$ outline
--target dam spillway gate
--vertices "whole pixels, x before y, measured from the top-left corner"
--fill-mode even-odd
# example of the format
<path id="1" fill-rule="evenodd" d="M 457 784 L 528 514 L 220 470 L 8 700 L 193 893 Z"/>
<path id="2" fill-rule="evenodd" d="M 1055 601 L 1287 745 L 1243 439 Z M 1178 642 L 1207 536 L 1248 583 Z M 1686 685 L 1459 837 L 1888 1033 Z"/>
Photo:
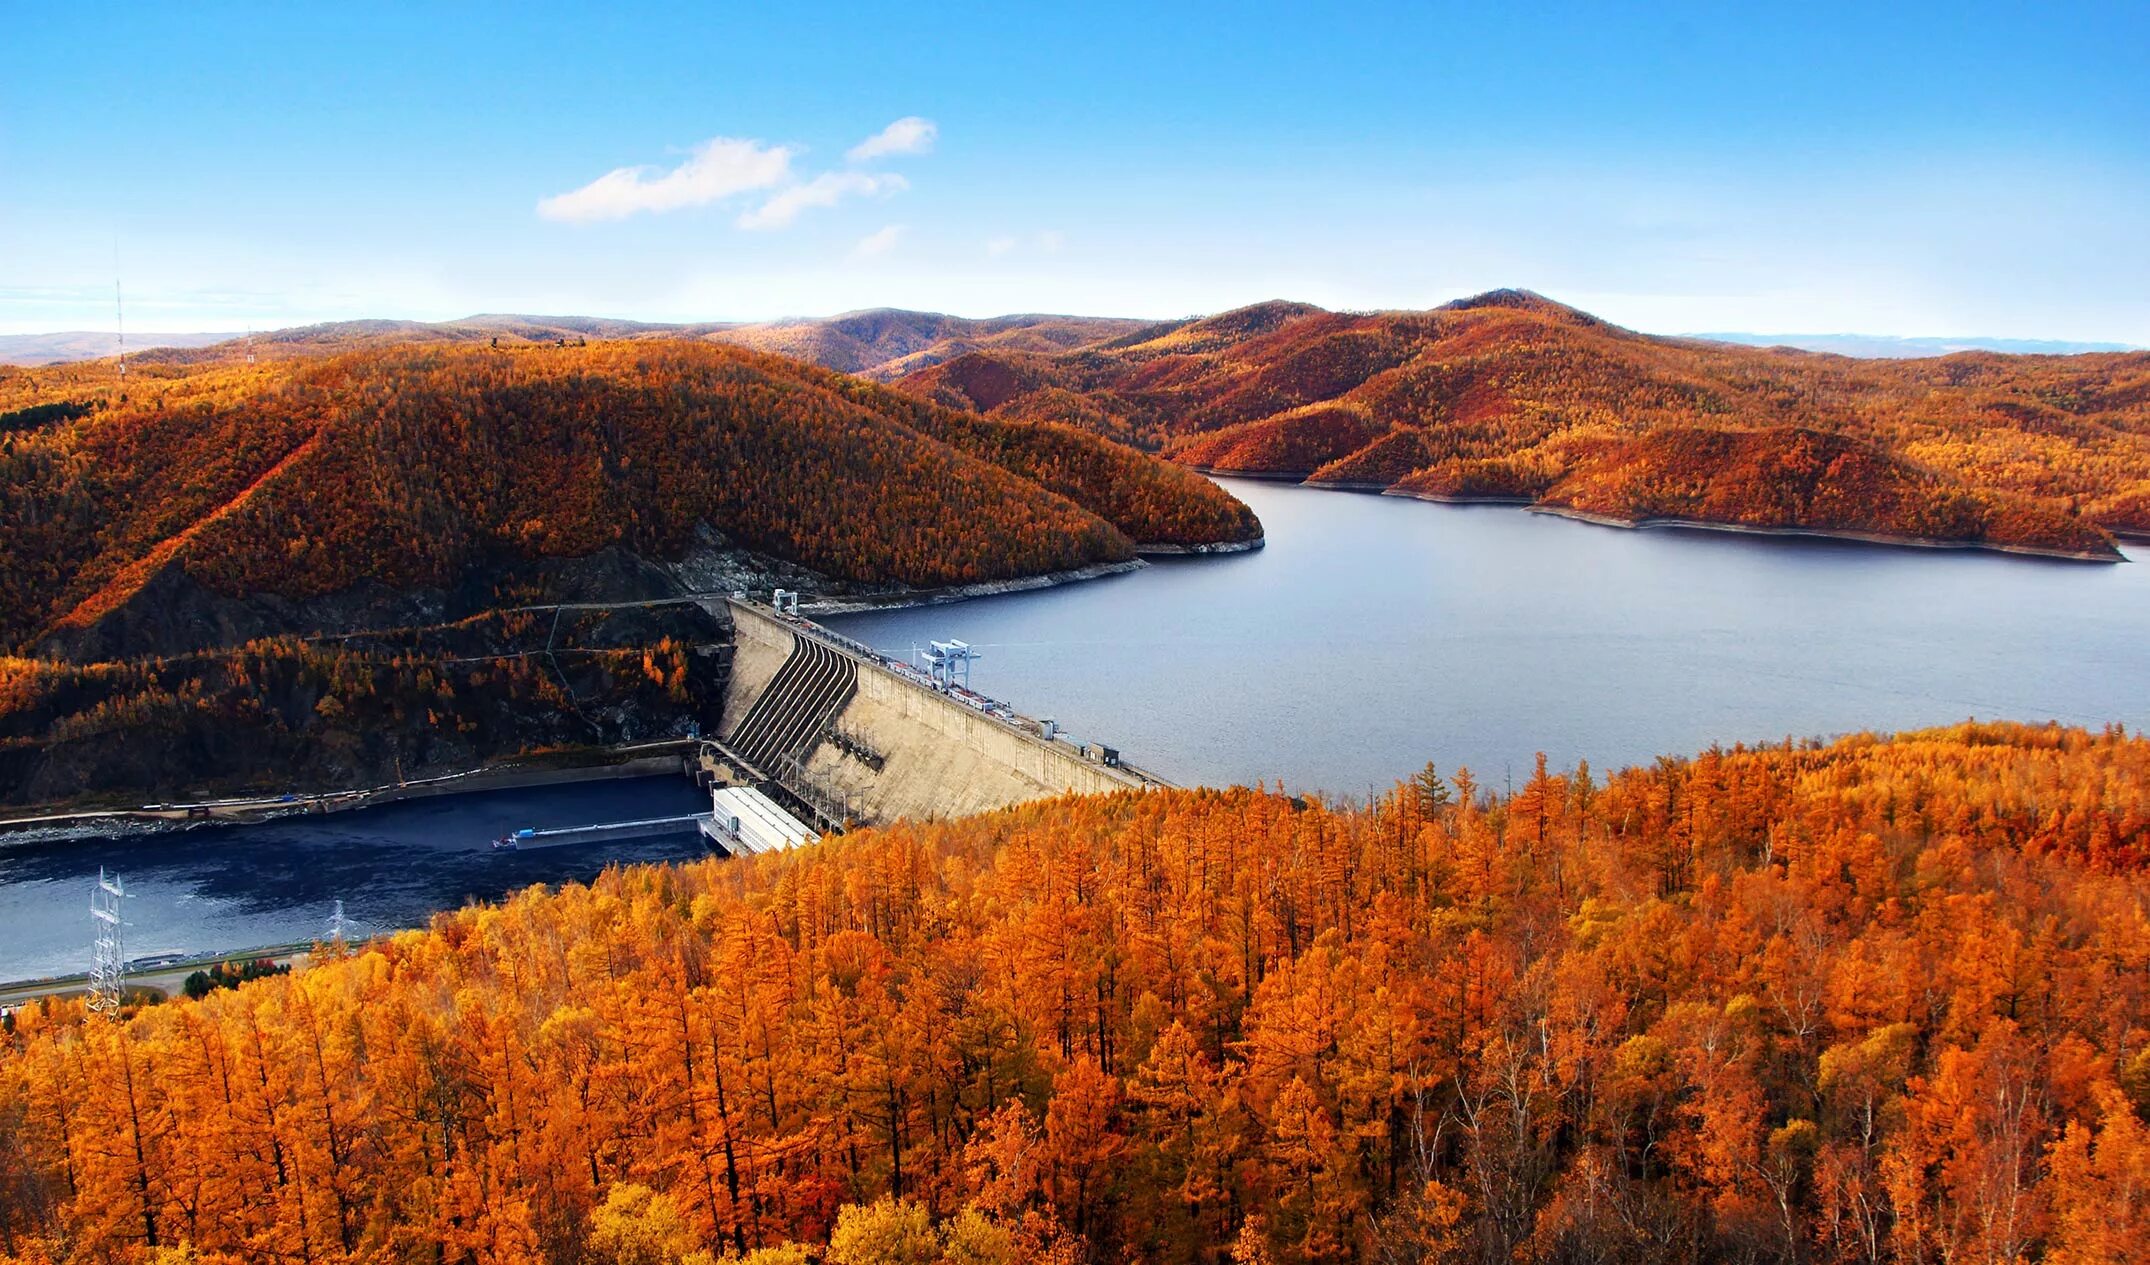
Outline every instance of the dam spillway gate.
<path id="1" fill-rule="evenodd" d="M 817 637 L 794 634 L 792 651 L 728 737 L 730 745 L 763 768 L 778 769 L 784 759 L 795 759 L 827 732 L 831 723 L 856 694 L 857 664 Z"/>

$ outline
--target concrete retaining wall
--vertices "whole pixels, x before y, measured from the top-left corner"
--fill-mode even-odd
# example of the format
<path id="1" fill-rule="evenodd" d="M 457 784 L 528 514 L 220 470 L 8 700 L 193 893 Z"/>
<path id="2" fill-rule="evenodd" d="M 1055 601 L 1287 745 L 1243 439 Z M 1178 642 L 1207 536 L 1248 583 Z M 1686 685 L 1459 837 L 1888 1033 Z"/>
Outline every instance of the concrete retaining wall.
<path id="1" fill-rule="evenodd" d="M 880 758 L 880 769 L 826 741 L 813 751 L 807 763 L 808 776 L 858 805 L 867 820 L 932 819 L 965 815 L 1070 792 L 1093 793 L 1139 788 L 1149 784 L 1139 774 L 1090 762 L 1065 743 L 1047 742 L 855 655 L 859 670 L 857 692 L 833 726 Z M 724 720 L 727 729 L 743 717 L 791 650 L 793 630 L 761 607 L 733 604 L 737 643 Z"/>
<path id="2" fill-rule="evenodd" d="M 727 684 L 719 732 L 727 737 L 746 715 L 793 650 L 793 632 L 776 619 L 747 605 L 732 602 L 731 609 L 735 640 L 731 671 Z"/>

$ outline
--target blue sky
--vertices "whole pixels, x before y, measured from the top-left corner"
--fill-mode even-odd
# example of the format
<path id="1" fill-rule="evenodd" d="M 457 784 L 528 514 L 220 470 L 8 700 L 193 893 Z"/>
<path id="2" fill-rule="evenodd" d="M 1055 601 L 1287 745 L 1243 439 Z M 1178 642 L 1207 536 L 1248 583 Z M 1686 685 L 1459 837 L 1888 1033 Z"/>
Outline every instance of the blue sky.
<path id="1" fill-rule="evenodd" d="M 0 78 L 0 333 L 106 326 L 115 264 L 127 281 L 129 326 L 144 330 L 261 328 L 362 315 L 439 319 L 483 311 L 601 314 L 657 320 L 753 319 L 887 305 L 987 314 L 1042 310 L 1172 317 L 1281 296 L 1346 308 L 1419 307 L 1498 285 L 1531 287 L 1642 329 L 2047 337 L 2150 343 L 2150 15 L 2137 5 L 1761 6 L 1441 5 L 1020 6 L 649 5 L 623 16 L 602 5 L 96 5 L 17 5 L 3 15 L 8 69 Z M 905 119 L 875 153 L 851 151 Z"/>

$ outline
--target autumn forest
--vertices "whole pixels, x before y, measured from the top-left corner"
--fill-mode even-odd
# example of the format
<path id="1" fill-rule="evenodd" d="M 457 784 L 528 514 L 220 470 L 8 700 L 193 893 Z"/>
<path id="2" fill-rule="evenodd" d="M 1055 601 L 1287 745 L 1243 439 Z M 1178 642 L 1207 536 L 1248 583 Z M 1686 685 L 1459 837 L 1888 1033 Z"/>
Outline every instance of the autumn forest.
<path id="1" fill-rule="evenodd" d="M 0 1263 L 767 1265 L 1750 1263 L 1754 1265 L 2119 1265 L 2150 1244 L 2150 742 L 2125 729 L 1968 723 L 1948 729 L 1706 751 L 1618 771 L 1538 767 L 1511 786 L 1434 766 L 1364 803 L 1245 786 L 1049 799 L 966 820 L 882 823 L 771 856 L 625 868 L 435 915 L 430 926 L 318 949 L 298 970 L 249 961 L 107 1022 L 67 996 L 21 1005 L 0 1024 Z M 1253 548 L 1262 524 L 1202 469 L 1439 499 L 1497 499 L 1622 525 L 1661 519 L 2116 558 L 2115 535 L 2150 531 L 2150 362 L 2136 355 L 1866 363 L 1642 337 L 1530 295 L 1502 292 L 1428 313 L 1347 315 L 1280 303 L 1164 326 L 1025 318 L 912 329 L 897 315 L 736 336 L 831 360 L 822 366 L 667 330 L 350 329 L 282 340 L 258 364 L 233 347 L 0 374 L 0 801 L 43 805 L 355 784 L 686 736 L 723 710 L 732 628 L 707 593 L 782 585 L 867 601 L 1131 566 L 1141 553 Z"/>
<path id="2" fill-rule="evenodd" d="M 2014 356 L 1975 352 L 1926 359 L 1868 360 L 1638 334 L 1530 292 L 1506 290 L 1463 299 L 1431 311 L 1343 313 L 1282 301 L 1155 327 L 1064 353 L 982 348 L 915 371 L 898 381 L 906 390 L 995 417 L 1058 421 L 1155 449 L 1200 468 L 1442 500 L 1510 501 L 1616 525 L 1666 520 L 1762 530 L 1793 529 L 2114 560 L 2113 534 L 2150 534 L 2150 353 Z"/>
<path id="3" fill-rule="evenodd" d="M 0 1261 L 0 1265 L 2150 1265 L 2150 0 L 2025 4 L 1081 4 L 77 3 L 0 4 Z"/>
<path id="4" fill-rule="evenodd" d="M 1540 769 L 1510 795 L 1431 769 L 1362 808 L 1241 789 L 1058 800 L 959 822 L 866 830 L 785 856 L 610 871 L 592 885 L 524 892 L 245 986 L 92 1022 L 70 1001 L 19 1013 L 0 1059 L 0 1250 L 9 1260 L 623 1262 L 1410 1261 L 2121 1262 L 2150 1239 L 2149 742 L 2125 733 L 1991 725 L 1675 758 L 1608 776 Z"/>
<path id="5" fill-rule="evenodd" d="M 1133 558 L 1137 546 L 1244 542 L 1260 531 L 1246 507 L 1190 473 L 1076 431 L 988 422 L 799 363 L 708 344 L 656 342 L 492 349 L 413 345 L 306 360 L 141 368 L 122 384 L 109 365 L 16 372 L 0 385 L 0 407 L 69 398 L 87 410 L 68 422 L 10 430 L 0 444 L 0 637 L 19 647 L 61 641 L 121 611 L 147 584 L 184 582 L 224 596 L 306 600 L 372 583 L 391 589 L 452 589 L 485 564 L 586 555 L 612 545 L 654 558 L 677 557 L 704 523 L 750 548 L 842 582 L 926 587 L 994 580 Z"/>

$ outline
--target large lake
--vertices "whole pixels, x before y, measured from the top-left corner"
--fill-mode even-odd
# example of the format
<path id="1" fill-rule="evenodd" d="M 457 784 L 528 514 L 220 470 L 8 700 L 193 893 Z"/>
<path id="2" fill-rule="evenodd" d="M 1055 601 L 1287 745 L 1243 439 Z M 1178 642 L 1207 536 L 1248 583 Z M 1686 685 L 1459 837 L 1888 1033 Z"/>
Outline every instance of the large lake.
<path id="1" fill-rule="evenodd" d="M 1268 782 L 1359 796 L 1426 764 L 1469 765 L 1486 785 L 1526 774 L 1537 750 L 1563 768 L 1584 757 L 1600 770 L 1723 743 L 1946 723 L 1972 716 L 2150 727 L 2150 568 L 1683 531 L 1620 532 L 1500 507 L 1458 507 L 1230 480 L 1267 524 L 1269 547 L 1251 554 L 1179 560 L 1084 585 L 828 621 L 890 652 L 953 636 L 983 650 L 972 684 L 1182 783 Z M 442 798 L 317 819 L 151 837 L 0 847 L 0 980 L 82 970 L 88 961 L 88 893 L 100 862 L 121 869 L 132 891 L 129 955 L 227 949 L 317 936 L 335 898 L 365 929 L 417 925 L 433 911 L 534 883 L 591 877 L 608 862 L 696 855 L 694 837 L 495 855 L 486 842 L 508 826 L 570 824 L 692 812 L 705 803 L 683 778 Z"/>
<path id="2" fill-rule="evenodd" d="M 1363 795 L 1435 760 L 1444 770 L 1467 764 L 1485 785 L 1525 775 L 1541 749 L 1558 769 L 1585 758 L 1600 770 L 1731 743 L 1947 723 L 1970 717 L 2150 725 L 2150 566 L 2082 564 L 1995 554 L 1685 530 L 1620 531 L 1500 506 L 1455 506 L 1243 480 L 1220 480 L 1261 515 L 1269 544 L 1250 554 L 1166 561 L 1134 573 L 1066 588 L 932 607 L 829 619 L 831 626 L 894 654 L 939 637 L 967 640 L 986 655 L 973 669 L 974 688 L 1109 744 L 1164 777 L 1185 783 L 1280 781 L 1290 788 Z"/>

